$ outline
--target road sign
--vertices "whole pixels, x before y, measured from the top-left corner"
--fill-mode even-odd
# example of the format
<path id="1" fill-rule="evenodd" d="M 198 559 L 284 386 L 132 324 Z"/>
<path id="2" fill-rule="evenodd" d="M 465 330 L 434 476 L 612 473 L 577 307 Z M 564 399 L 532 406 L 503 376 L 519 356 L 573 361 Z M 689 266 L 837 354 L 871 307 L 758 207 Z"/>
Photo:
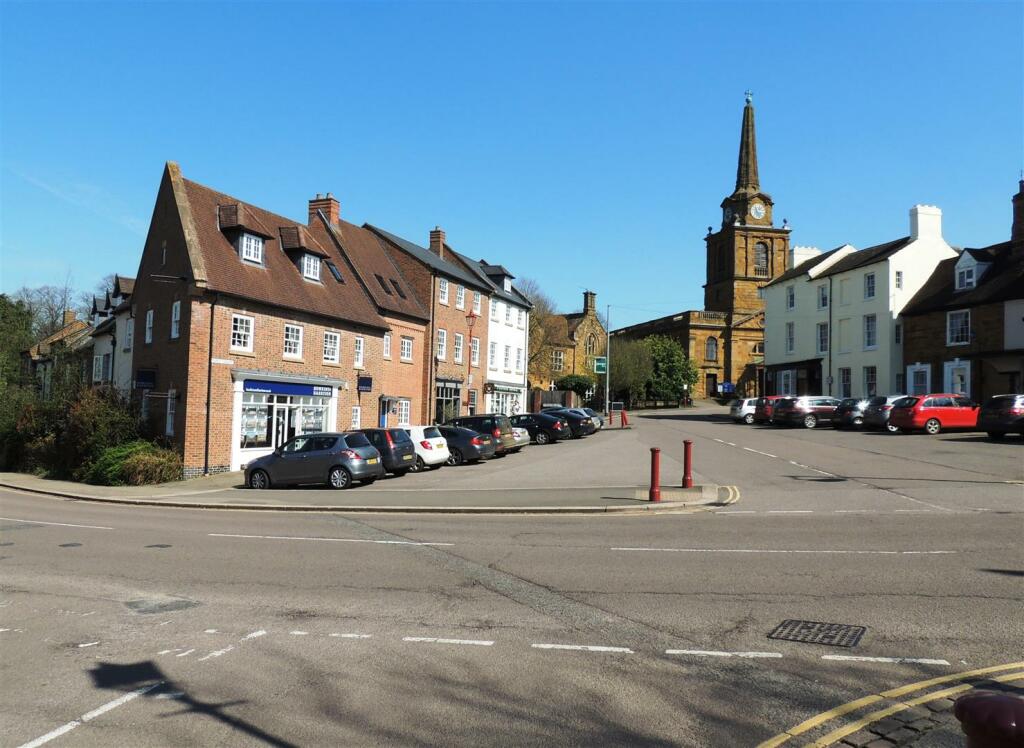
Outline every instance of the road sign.
<path id="1" fill-rule="evenodd" d="M 595 357 L 594 362 L 594 372 L 597 374 L 603 374 L 607 373 L 607 357 Z"/>

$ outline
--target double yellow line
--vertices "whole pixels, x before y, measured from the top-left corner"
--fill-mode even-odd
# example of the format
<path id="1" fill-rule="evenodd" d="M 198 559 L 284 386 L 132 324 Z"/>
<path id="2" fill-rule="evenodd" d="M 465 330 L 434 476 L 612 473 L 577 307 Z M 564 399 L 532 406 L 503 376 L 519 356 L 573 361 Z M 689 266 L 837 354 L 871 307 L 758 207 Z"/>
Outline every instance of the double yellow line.
<path id="1" fill-rule="evenodd" d="M 761 743 L 757 748 L 775 748 L 796 737 L 835 719 L 886 699 L 900 699 L 905 695 L 937 685 L 964 680 L 988 674 L 1011 670 L 1018 671 L 991 678 L 994 682 L 1012 682 L 1024 679 L 1024 661 L 967 671 L 917 682 L 860 698 L 816 715 L 784 732 Z M 872 712 L 859 719 L 834 730 L 808 745 L 814 748 L 823 748 L 885 717 L 928 702 L 958 694 L 972 689 L 975 685 L 968 683 L 942 689 L 911 699 L 899 701 L 895 704 Z"/>

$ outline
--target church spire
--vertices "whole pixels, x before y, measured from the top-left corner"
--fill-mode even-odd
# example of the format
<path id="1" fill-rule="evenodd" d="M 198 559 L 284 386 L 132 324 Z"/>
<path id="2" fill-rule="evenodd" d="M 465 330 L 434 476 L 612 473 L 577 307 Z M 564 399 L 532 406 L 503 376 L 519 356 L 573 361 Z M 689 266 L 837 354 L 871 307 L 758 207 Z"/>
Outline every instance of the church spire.
<path id="1" fill-rule="evenodd" d="M 746 104 L 744 108 L 741 135 L 737 172 L 736 186 L 734 196 L 755 194 L 760 191 L 758 172 L 754 118 L 754 111 L 752 103 L 752 92 L 748 90 L 745 94 Z"/>

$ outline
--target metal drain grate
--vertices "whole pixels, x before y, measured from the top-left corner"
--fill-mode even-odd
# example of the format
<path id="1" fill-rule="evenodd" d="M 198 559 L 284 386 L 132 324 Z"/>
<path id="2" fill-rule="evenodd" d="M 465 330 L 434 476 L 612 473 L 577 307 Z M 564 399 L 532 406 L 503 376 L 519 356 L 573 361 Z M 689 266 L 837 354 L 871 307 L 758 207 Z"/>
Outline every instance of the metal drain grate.
<path id="1" fill-rule="evenodd" d="M 856 646 L 866 631 L 865 627 L 845 624 L 817 622 L 791 619 L 786 619 L 769 634 L 767 638 L 802 643 L 811 643 L 842 647 L 851 647 Z"/>

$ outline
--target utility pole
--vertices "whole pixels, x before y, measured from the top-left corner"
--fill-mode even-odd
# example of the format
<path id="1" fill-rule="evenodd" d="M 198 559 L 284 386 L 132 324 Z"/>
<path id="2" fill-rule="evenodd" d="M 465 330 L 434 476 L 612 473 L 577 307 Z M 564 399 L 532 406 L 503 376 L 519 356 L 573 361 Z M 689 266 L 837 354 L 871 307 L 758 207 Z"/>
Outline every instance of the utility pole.
<path id="1" fill-rule="evenodd" d="M 610 423 L 611 415 L 609 395 L 610 391 L 610 335 L 611 331 L 610 316 L 610 303 L 606 308 L 606 323 L 607 327 L 606 332 L 607 338 L 606 345 L 605 398 L 605 411 Z"/>

